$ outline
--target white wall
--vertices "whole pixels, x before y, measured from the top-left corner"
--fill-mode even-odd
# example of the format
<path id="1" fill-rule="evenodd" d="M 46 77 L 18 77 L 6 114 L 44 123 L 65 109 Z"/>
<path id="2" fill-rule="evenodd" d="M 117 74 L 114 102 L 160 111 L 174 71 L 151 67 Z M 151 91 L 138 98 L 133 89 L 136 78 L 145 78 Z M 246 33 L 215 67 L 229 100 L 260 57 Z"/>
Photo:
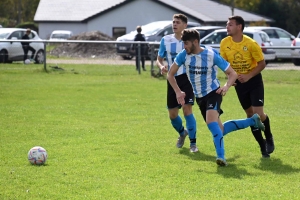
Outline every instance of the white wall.
<path id="1" fill-rule="evenodd" d="M 133 1 L 124 5 L 124 6 L 120 7 L 109 12 L 99 16 L 93 19 L 88 22 L 87 27 L 89 31 L 93 30 L 97 30 L 112 37 L 112 27 L 126 27 L 126 32 L 128 33 L 136 29 L 136 25 L 144 25 L 151 22 L 155 21 L 168 20 L 172 20 L 173 15 L 179 12 L 164 6 L 153 1 L 143 0 Z M 197 22 L 197 19 L 189 17 L 189 22 Z"/>

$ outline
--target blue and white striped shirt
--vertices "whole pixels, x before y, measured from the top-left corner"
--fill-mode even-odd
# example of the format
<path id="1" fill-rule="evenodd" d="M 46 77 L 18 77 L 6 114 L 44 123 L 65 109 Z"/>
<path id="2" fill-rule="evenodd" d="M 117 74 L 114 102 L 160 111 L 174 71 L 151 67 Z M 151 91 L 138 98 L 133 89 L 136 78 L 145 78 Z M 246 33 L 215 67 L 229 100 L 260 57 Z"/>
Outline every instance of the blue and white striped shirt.
<path id="1" fill-rule="evenodd" d="M 217 77 L 217 71 L 219 67 L 222 71 L 226 71 L 230 65 L 227 61 L 222 58 L 216 50 L 210 47 L 201 46 L 205 50 L 198 54 L 192 54 L 188 55 L 184 49 L 177 55 L 175 59 L 175 63 L 179 66 L 183 65 L 186 70 L 187 75 L 192 85 L 194 93 L 196 98 L 200 98 L 206 95 L 212 91 L 220 87 L 220 83 Z"/>
<path id="2" fill-rule="evenodd" d="M 168 64 L 168 72 L 170 68 L 170 67 L 173 63 L 176 56 L 176 55 L 184 49 L 184 45 L 183 41 L 176 39 L 174 34 L 170 34 L 165 36 L 161 39 L 158 54 L 161 58 L 166 58 L 166 60 Z M 181 66 L 175 75 L 176 76 L 187 73 L 185 68 Z"/>

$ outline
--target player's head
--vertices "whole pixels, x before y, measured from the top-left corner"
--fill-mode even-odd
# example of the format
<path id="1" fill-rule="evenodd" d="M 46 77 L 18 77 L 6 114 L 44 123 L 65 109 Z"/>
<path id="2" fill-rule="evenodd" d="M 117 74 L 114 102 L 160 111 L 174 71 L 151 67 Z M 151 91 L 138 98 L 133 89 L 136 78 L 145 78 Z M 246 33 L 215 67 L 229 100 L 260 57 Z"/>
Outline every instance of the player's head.
<path id="1" fill-rule="evenodd" d="M 175 33 L 181 33 L 183 29 L 184 30 L 187 26 L 188 18 L 183 14 L 174 14 L 173 17 L 173 22 L 172 26 L 174 34 Z"/>
<path id="2" fill-rule="evenodd" d="M 141 33 L 142 29 L 141 26 L 137 26 L 136 29 L 137 32 L 140 33 Z"/>
<path id="3" fill-rule="evenodd" d="M 227 24 L 226 26 L 228 35 L 231 36 L 232 36 L 238 33 L 242 33 L 244 29 L 245 24 L 244 19 L 240 16 L 232 16 L 228 18 Z"/>
<path id="4" fill-rule="evenodd" d="M 184 43 L 184 47 L 187 53 L 187 54 L 196 53 L 196 52 L 199 47 L 200 36 L 199 32 L 195 29 L 185 29 L 182 31 L 182 35 L 181 38 Z"/>
<path id="5" fill-rule="evenodd" d="M 31 29 L 29 28 L 26 29 L 26 34 L 30 34 L 31 33 Z"/>

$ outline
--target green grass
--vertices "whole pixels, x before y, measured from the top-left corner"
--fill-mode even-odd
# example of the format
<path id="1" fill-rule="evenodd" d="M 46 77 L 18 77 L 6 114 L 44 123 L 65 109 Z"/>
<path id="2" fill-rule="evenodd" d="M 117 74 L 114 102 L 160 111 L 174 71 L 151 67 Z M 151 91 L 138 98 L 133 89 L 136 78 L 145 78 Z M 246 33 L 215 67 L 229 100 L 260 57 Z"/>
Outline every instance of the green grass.
<path id="1" fill-rule="evenodd" d="M 139 75 L 135 70 L 135 66 L 83 65 L 60 65 L 65 71 L 52 71 L 45 73 L 42 65 L 0 64 L 0 70 L 0 199 L 156 199 L 298 199 L 300 194 L 299 122 L 300 118 L 299 94 L 300 84 L 300 71 L 277 71 L 265 70 L 263 74 L 265 82 L 265 111 L 269 115 L 275 140 L 276 148 L 270 159 L 261 159 L 259 148 L 249 129 L 234 132 L 225 137 L 225 144 L 228 167 L 217 167 L 215 160 L 215 152 L 210 132 L 203 121 L 197 106 L 193 106 L 197 124 L 197 141 L 200 153 L 190 154 L 187 141 L 182 150 L 175 147 L 177 135 L 170 124 L 166 108 L 166 80 L 151 78 L 149 70 Z M 245 115 L 240 106 L 232 87 L 224 99 L 222 107 L 225 112 L 222 116 L 222 122 L 231 119 L 244 118 Z M 30 148 L 39 145 L 48 151 L 48 159 L 45 166 L 32 166 L 27 160 L 27 153 Z M 226 80 L 220 75 L 221 82 Z"/>

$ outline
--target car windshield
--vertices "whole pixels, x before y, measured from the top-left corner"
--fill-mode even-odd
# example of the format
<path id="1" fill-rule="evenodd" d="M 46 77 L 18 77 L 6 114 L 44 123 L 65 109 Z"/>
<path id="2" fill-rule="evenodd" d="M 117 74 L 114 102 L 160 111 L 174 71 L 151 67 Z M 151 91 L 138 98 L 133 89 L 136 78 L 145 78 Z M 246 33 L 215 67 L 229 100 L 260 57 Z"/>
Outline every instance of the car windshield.
<path id="1" fill-rule="evenodd" d="M 7 32 L 0 32 L 0 39 L 6 39 L 9 35 L 11 33 Z"/>
<path id="2" fill-rule="evenodd" d="M 170 24 L 172 24 L 172 22 L 170 21 L 163 21 L 159 22 L 154 22 L 147 24 L 143 26 L 142 27 L 142 33 L 147 36 L 148 35 L 152 35 L 166 26 Z"/>
<path id="3" fill-rule="evenodd" d="M 59 39 L 68 39 L 70 35 L 68 34 L 54 34 L 50 37 L 52 38 Z"/>

